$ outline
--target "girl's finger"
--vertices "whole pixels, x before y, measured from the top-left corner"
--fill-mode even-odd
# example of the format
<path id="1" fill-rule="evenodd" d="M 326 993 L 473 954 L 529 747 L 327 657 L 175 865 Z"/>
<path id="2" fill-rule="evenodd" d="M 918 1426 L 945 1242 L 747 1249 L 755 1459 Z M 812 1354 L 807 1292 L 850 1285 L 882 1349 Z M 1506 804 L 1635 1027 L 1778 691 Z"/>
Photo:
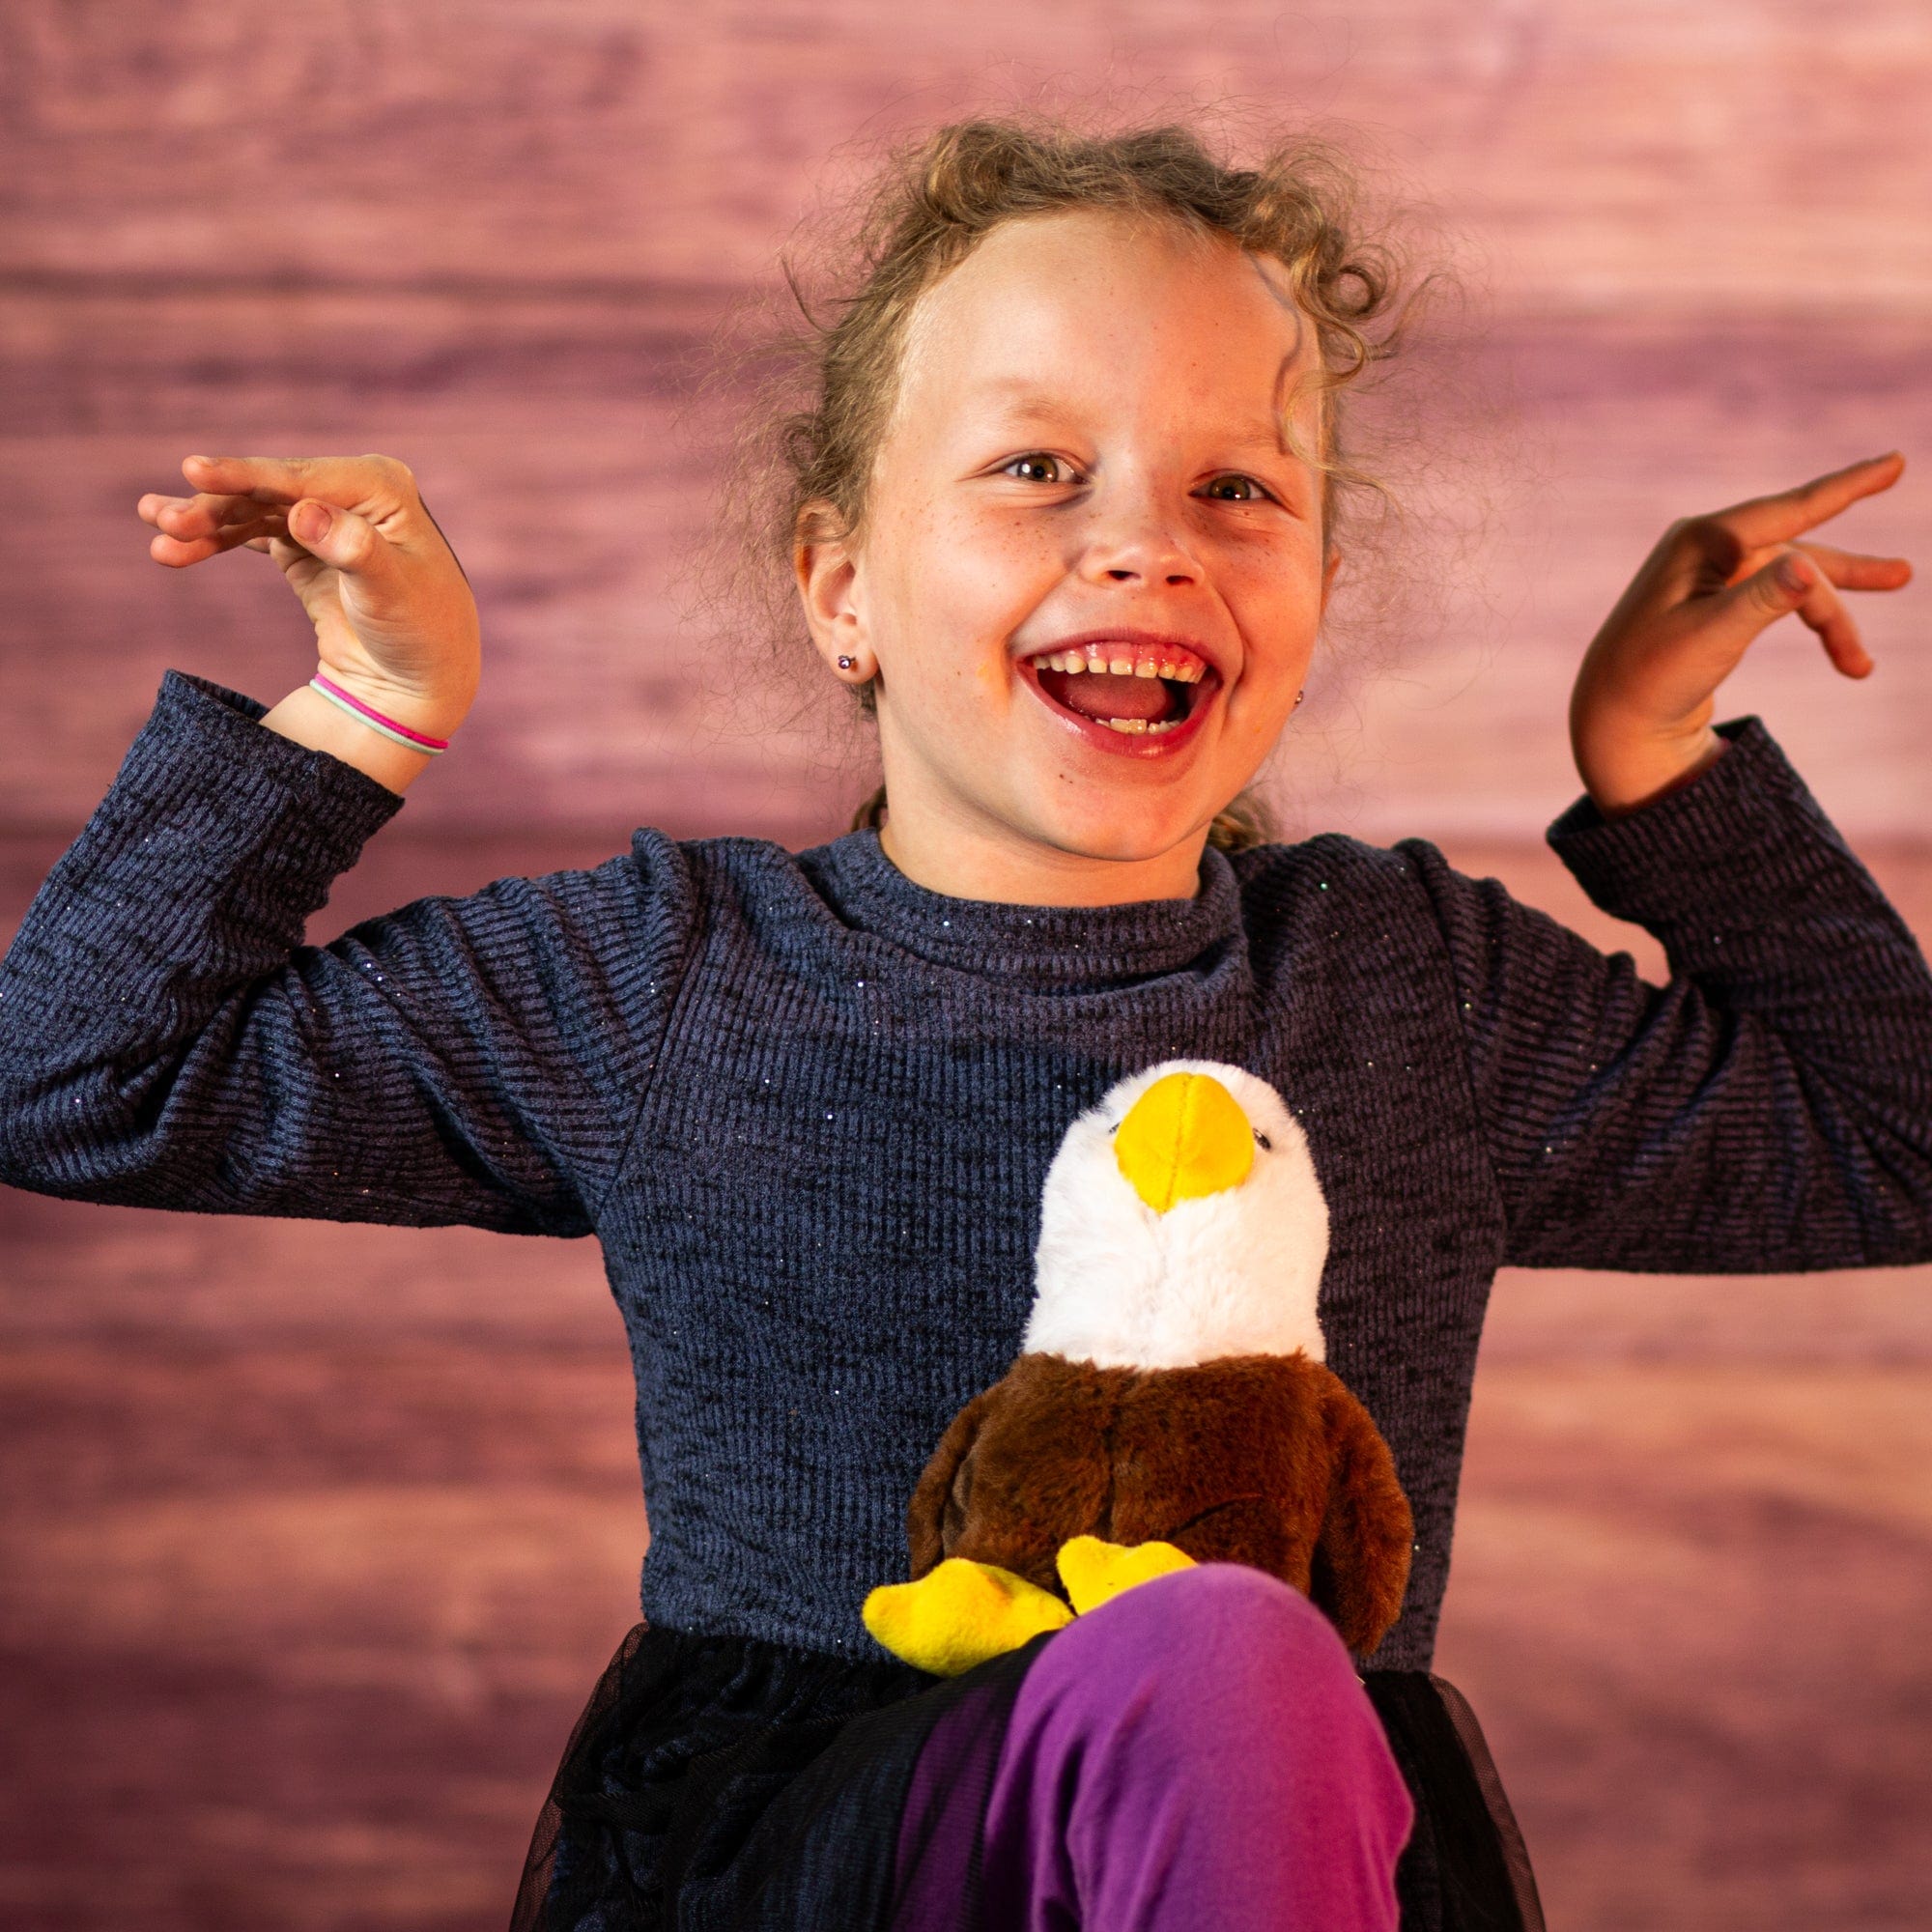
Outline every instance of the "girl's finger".
<path id="1" fill-rule="evenodd" d="M 1908 559 L 1846 552 L 1827 545 L 1805 542 L 1794 547 L 1817 560 L 1836 588 L 1856 590 L 1888 590 L 1901 587 L 1911 581 L 1914 568 Z"/>
<path id="2" fill-rule="evenodd" d="M 285 520 L 288 537 L 324 562 L 350 576 L 378 577 L 392 566 L 394 552 L 364 518 L 348 509 L 305 498 L 289 513 Z"/>
<path id="3" fill-rule="evenodd" d="M 392 507 L 404 501 L 403 482 L 408 473 L 400 462 L 382 456 L 336 458 L 216 457 L 191 456 L 184 460 L 183 471 L 198 491 L 230 495 L 287 507 L 306 497 L 361 513 Z"/>
<path id="4" fill-rule="evenodd" d="M 1776 619 L 1795 611 L 1819 636 L 1835 666 L 1848 675 L 1862 677 L 1875 668 L 1833 584 L 1814 561 L 1808 560 L 1793 546 L 1714 599 L 1712 617 L 1741 650 Z"/>
<path id="5" fill-rule="evenodd" d="M 144 520 L 182 540 L 212 534 L 231 525 L 284 515 L 280 506 L 263 504 L 243 497 L 205 494 L 185 498 L 151 495 L 142 498 L 136 510 Z"/>
<path id="6" fill-rule="evenodd" d="M 1905 461 L 1901 452 L 1894 451 L 1834 470 L 1788 491 L 1740 502 L 1696 521 L 1722 525 L 1747 551 L 1787 542 L 1839 513 L 1860 498 L 1890 487 L 1902 472 Z"/>
<path id="7" fill-rule="evenodd" d="M 148 492 L 137 500 L 136 513 L 144 522 L 156 526 L 180 530 L 182 514 L 200 499 L 190 497 L 185 497 Z"/>
<path id="8" fill-rule="evenodd" d="M 250 542 L 254 538 L 280 533 L 286 526 L 285 512 L 241 499 L 223 497 L 205 503 L 162 502 L 147 520 L 156 523 L 158 533 L 151 540 L 150 554 L 156 561 L 181 568 Z"/>

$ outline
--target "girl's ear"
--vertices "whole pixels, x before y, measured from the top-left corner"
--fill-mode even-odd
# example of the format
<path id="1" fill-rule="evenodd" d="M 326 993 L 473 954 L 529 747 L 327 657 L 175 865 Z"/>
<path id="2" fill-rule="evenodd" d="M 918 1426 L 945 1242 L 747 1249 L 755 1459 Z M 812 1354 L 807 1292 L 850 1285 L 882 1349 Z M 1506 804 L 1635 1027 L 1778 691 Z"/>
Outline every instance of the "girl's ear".
<path id="1" fill-rule="evenodd" d="M 806 619 L 816 647 L 829 665 L 836 667 L 840 656 L 852 664 L 869 656 L 869 639 L 865 618 L 862 579 L 857 555 L 851 542 L 831 534 L 830 506 L 808 506 L 801 515 L 794 549 L 794 569 Z"/>

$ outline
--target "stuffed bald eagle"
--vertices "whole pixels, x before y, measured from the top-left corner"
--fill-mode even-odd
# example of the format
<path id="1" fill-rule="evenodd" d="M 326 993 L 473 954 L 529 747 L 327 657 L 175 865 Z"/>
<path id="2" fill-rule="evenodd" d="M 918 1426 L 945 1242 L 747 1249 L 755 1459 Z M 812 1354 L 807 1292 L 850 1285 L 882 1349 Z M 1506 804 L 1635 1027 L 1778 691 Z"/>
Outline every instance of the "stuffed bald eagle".
<path id="1" fill-rule="evenodd" d="M 1327 1366 L 1316 1302 L 1328 1244 L 1328 1212 L 1302 1129 L 1270 1085 L 1230 1064 L 1173 1059 L 1124 1079 L 1070 1125 L 1045 1178 L 1033 1310 L 1014 1367 L 956 1414 L 916 1486 L 908 1513 L 911 1581 L 872 1589 L 861 1612 L 868 1632 L 892 1654 L 938 1675 L 955 1675 L 1062 1625 L 1143 1579 L 1198 1562 L 1234 1561 L 1261 1568 L 1312 1598 L 1355 1654 L 1372 1652 L 1401 1611 L 1411 1555 L 1412 1517 L 1386 1445 L 1366 1409 Z"/>

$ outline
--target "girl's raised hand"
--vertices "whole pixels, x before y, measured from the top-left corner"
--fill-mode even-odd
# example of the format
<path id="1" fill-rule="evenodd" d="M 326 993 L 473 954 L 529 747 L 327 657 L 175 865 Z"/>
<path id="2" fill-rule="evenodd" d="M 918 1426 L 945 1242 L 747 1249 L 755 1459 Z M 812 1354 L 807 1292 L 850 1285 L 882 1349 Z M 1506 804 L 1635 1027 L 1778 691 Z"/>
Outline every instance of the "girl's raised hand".
<path id="1" fill-rule="evenodd" d="M 1727 742 L 1711 729 L 1715 694 L 1763 629 L 1794 610 L 1817 633 L 1833 664 L 1847 676 L 1865 677 L 1874 668 L 1837 593 L 1899 588 L 1913 574 L 1908 560 L 1854 553 L 1797 539 L 1860 498 L 1890 487 L 1902 472 L 1905 458 L 1897 451 L 1860 462 L 1787 491 L 1676 522 L 1665 532 L 1586 651 L 1572 696 L 1569 728 L 1577 767 L 1592 800 L 1608 815 L 1632 810 L 1691 778 L 1721 754 Z"/>
<path id="2" fill-rule="evenodd" d="M 480 680 L 480 623 L 467 576 L 420 497 L 412 471 L 396 458 L 371 455 L 355 457 L 283 458 L 187 457 L 182 470 L 197 493 L 187 497 L 150 494 L 138 499 L 137 514 L 156 529 L 149 553 L 158 562 L 179 569 L 241 546 L 275 559 L 314 626 L 322 672 L 389 716 L 434 735 L 448 735 L 468 713 Z"/>

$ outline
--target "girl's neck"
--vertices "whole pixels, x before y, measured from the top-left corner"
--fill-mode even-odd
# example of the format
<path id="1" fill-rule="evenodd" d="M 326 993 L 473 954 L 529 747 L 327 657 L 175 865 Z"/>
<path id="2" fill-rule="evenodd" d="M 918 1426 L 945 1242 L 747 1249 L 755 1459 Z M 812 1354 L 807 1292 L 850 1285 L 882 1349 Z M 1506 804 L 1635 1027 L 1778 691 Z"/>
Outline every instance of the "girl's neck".
<path id="1" fill-rule="evenodd" d="M 878 833 L 880 848 L 898 871 L 927 891 L 958 898 L 1027 905 L 1094 906 L 1194 897 L 1199 894 L 1202 853 L 1207 841 L 1206 829 L 1165 852 L 1141 860 L 1099 859 L 1024 840 L 990 838 L 894 818 L 889 808 L 882 815 Z"/>

